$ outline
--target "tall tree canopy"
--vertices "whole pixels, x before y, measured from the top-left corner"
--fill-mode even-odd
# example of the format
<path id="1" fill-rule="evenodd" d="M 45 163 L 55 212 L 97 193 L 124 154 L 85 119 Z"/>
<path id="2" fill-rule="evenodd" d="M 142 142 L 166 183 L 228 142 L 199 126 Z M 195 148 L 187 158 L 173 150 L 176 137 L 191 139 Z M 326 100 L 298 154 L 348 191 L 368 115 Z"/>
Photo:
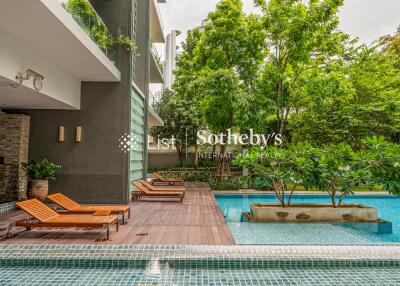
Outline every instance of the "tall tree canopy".
<path id="1" fill-rule="evenodd" d="M 281 134 L 285 133 L 288 118 L 294 105 L 292 96 L 297 84 L 304 72 L 326 61 L 330 56 L 334 56 L 343 51 L 343 43 L 348 37 L 337 29 L 339 23 L 338 10 L 344 0 L 314 0 L 310 1 L 296 0 L 257 0 L 256 2 L 262 11 L 262 19 L 264 30 L 267 34 L 266 49 L 268 53 L 264 67 L 261 72 L 260 87 L 261 93 L 275 103 L 275 108 L 277 131 Z"/>
<path id="2" fill-rule="evenodd" d="M 383 136 L 393 142 L 400 143 L 400 30 L 391 35 L 383 36 L 371 45 L 360 45 L 338 29 L 339 22 L 338 11 L 344 0 L 256 0 L 255 4 L 260 8 L 261 13 L 254 15 L 244 14 L 241 0 L 221 0 L 209 15 L 209 20 L 204 29 L 195 29 L 189 32 L 178 61 L 174 91 L 164 109 L 168 111 L 166 128 L 172 130 L 174 134 L 179 134 L 175 125 L 168 126 L 169 121 L 174 122 L 179 118 L 190 118 L 179 126 L 199 126 L 196 122 L 204 122 L 207 129 L 215 133 L 226 133 L 229 128 L 245 132 L 252 128 L 258 133 L 274 132 L 284 134 L 286 144 L 308 141 L 314 145 L 346 143 L 356 150 L 361 148 L 363 138 L 373 135 Z M 220 147 L 223 156 L 225 145 Z"/>

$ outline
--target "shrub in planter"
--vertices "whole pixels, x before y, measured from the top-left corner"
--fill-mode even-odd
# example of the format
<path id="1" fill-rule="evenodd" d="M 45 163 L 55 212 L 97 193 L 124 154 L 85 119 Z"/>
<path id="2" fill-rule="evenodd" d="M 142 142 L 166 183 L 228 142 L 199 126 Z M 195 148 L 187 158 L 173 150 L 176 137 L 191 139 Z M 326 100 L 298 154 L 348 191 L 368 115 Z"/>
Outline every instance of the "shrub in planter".
<path id="1" fill-rule="evenodd" d="M 269 146 L 265 148 L 254 148 L 245 154 L 239 156 L 234 162 L 236 165 L 250 169 L 253 173 L 262 178 L 267 182 L 271 182 L 272 187 L 283 208 L 290 205 L 292 196 L 297 187 L 301 186 L 307 189 L 309 188 L 313 172 L 313 168 L 315 163 L 315 150 L 309 143 L 300 143 L 296 145 L 292 145 L 287 148 L 283 148 L 276 146 Z M 293 186 L 289 189 L 289 185 Z"/>
<path id="2" fill-rule="evenodd" d="M 353 193 L 354 187 L 368 183 L 368 177 L 364 167 L 360 162 L 356 152 L 355 153 L 348 144 L 342 143 L 337 145 L 334 144 L 321 147 L 316 153 L 317 160 L 315 162 L 313 174 L 313 186 L 316 190 L 327 192 L 331 198 L 332 206 L 336 208 L 341 206 L 346 196 Z M 340 199 L 336 199 L 338 195 Z"/>
<path id="3" fill-rule="evenodd" d="M 334 208 L 340 207 L 347 195 L 352 194 L 355 186 L 380 186 L 390 193 L 400 195 L 400 145 L 388 142 L 382 137 L 373 136 L 362 140 L 362 149 L 355 153 L 348 144 L 328 145 L 318 149 L 316 162 L 313 173 L 313 187 L 321 191 L 326 191 L 331 196 L 332 204 Z"/>
<path id="4" fill-rule="evenodd" d="M 228 191 L 242 189 L 250 187 L 252 183 L 252 178 L 249 176 L 241 176 L 229 178 L 218 179 L 213 176 L 211 177 L 210 177 L 208 182 L 212 190 L 221 191 Z"/>
<path id="5" fill-rule="evenodd" d="M 41 162 L 37 162 L 33 160 L 26 162 L 21 163 L 22 169 L 26 171 L 31 183 L 31 197 L 43 201 L 48 194 L 48 180 L 55 180 L 56 170 L 62 167 L 51 162 L 45 159 Z"/>
<path id="6" fill-rule="evenodd" d="M 362 141 L 364 149 L 358 155 L 359 162 L 368 173 L 369 185 L 377 184 L 390 193 L 396 195 L 400 195 L 400 145 L 386 141 L 384 137 L 375 137 L 368 137 L 363 140 Z"/>

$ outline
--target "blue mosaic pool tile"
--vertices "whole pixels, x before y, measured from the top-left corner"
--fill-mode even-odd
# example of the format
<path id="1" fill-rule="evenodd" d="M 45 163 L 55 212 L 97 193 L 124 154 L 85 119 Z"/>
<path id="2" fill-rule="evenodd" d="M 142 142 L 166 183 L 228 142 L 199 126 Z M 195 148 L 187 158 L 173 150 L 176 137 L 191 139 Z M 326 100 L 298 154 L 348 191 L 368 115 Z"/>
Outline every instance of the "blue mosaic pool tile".
<path id="1" fill-rule="evenodd" d="M 400 285 L 400 246 L 354 246 L 280 246 L 276 245 L 264 246 L 182 246 L 134 245 L 0 245 L 0 285 L 161 285 L 321 285 Z"/>
<path id="2" fill-rule="evenodd" d="M 342 268 L 320 269 L 316 268 L 306 269 L 229 269 L 224 270 L 208 268 L 194 268 L 190 269 L 176 268 L 154 264 L 150 264 L 146 267 L 133 269 L 119 268 L 102 269 L 96 268 L 83 269 L 79 268 L 72 268 L 66 269 L 60 268 L 32 267 L 0 267 L 0 285 L 25 285 L 29 286 L 36 285 L 113 285 L 216 285 L 279 285 L 320 286 L 336 285 L 340 286 L 363 285 L 400 285 L 399 268 L 381 268 L 377 269 L 363 268 Z"/>
<path id="3" fill-rule="evenodd" d="M 8 202 L 10 203 L 6 203 L 0 204 L 0 214 L 2 214 L 10 212 L 16 209 L 16 203 L 14 202 Z"/>
<path id="4" fill-rule="evenodd" d="M 264 244 L 280 244 L 296 245 L 314 244 L 319 245 L 323 244 L 332 245 L 355 245 L 370 244 L 373 242 L 358 234 L 357 231 L 337 225 L 320 223 L 260 223 L 238 222 L 227 222 L 236 243 L 241 244 L 263 245 Z"/>

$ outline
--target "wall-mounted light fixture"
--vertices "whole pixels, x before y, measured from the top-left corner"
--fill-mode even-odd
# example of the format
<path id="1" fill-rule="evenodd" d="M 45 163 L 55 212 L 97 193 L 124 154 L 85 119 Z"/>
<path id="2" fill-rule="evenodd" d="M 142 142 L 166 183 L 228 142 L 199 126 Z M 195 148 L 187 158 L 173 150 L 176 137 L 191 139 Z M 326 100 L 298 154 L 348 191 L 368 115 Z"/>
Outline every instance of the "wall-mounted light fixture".
<path id="1" fill-rule="evenodd" d="M 76 128 L 76 142 L 81 142 L 82 140 L 82 128 L 83 127 L 79 126 Z"/>
<path id="2" fill-rule="evenodd" d="M 43 88 L 43 81 L 45 78 L 44 76 L 30 69 L 27 69 L 24 74 L 20 72 L 16 75 L 15 80 L 16 78 L 16 82 L 11 84 L 12 87 L 14 88 L 18 88 L 22 85 L 23 81 L 28 80 L 32 77 L 33 77 L 33 85 L 36 90 L 39 91 Z"/>
<path id="3" fill-rule="evenodd" d="M 59 142 L 64 142 L 65 138 L 65 130 L 64 126 L 59 126 Z"/>

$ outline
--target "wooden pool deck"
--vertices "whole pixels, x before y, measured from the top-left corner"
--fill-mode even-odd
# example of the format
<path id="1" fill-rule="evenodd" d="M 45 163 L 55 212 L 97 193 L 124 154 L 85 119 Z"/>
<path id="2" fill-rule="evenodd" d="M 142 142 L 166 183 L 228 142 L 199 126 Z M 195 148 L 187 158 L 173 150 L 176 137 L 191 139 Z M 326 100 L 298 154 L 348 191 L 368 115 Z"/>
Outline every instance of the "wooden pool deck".
<path id="1" fill-rule="evenodd" d="M 186 189 L 186 195 L 182 204 L 173 202 L 162 202 L 158 201 L 146 202 L 139 201 L 131 203 L 132 215 L 127 224 L 121 226 L 119 232 L 112 228 L 110 234 L 110 240 L 105 240 L 105 231 L 73 228 L 69 229 L 34 229 L 28 232 L 23 228 L 13 228 L 13 238 L 4 238 L 8 224 L 27 216 L 24 212 L 17 210 L 7 214 L 0 215 L 0 238 L 0 243 L 25 244 L 91 244 L 95 243 L 110 244 L 147 244 L 170 245 L 231 245 L 235 244 L 230 231 L 210 189 L 207 184 L 187 184 Z"/>

